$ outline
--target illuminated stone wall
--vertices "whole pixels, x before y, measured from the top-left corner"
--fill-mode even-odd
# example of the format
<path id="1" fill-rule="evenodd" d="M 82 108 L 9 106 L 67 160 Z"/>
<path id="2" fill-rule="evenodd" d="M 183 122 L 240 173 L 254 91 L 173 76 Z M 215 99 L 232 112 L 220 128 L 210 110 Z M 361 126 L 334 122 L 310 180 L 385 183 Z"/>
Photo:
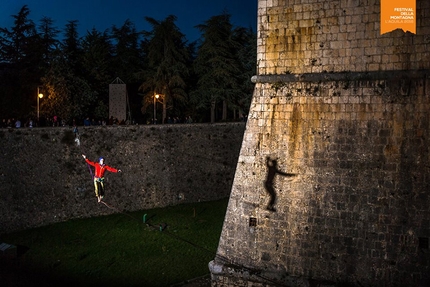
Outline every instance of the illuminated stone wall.
<path id="1" fill-rule="evenodd" d="M 127 96 L 127 93 L 126 84 L 110 84 L 109 87 L 109 118 L 113 117 L 114 119 L 118 119 L 119 122 L 124 121 L 126 121 Z"/>
<path id="2" fill-rule="evenodd" d="M 335 72 L 355 72 L 389 70 L 420 69 L 428 69 L 430 59 L 429 46 L 429 28 L 428 1 L 422 0 L 417 0 L 417 35 L 397 30 L 393 32 L 380 35 L 380 1 L 374 0 L 321 1 L 311 0 L 307 1 L 297 0 L 260 0 L 258 10 L 258 75 L 270 75 Z"/>
<path id="3" fill-rule="evenodd" d="M 379 1 L 293 1 L 259 0 L 258 19 L 258 75 L 253 78 L 256 85 L 216 258 L 209 263 L 213 286 L 425 286 L 430 283 L 430 196 L 430 60 L 430 2 L 417 0 L 417 35 L 396 30 L 385 35 L 379 35 Z M 275 174 L 273 181 L 266 184 L 269 174 L 268 158 L 278 160 L 278 170 L 291 175 Z M 275 190 L 275 211 L 268 209 L 270 186 Z"/>
<path id="4" fill-rule="evenodd" d="M 42 128 L 0 129 L 0 144 L 2 148 L 0 159 L 0 233 L 8 232 L 41 226 L 76 218 L 83 218 L 104 215 L 124 211 L 133 211 L 193 202 L 215 200 L 228 197 L 230 192 L 245 125 L 244 123 L 220 123 L 218 124 L 193 124 L 118 126 L 101 126 L 79 127 L 80 146 L 76 145 L 73 128 Z M 122 173 L 105 173 L 106 193 L 104 200 L 116 209 L 111 209 L 97 202 L 91 175 L 82 155 L 84 153 L 92 162 L 103 156 L 107 165 L 122 169 Z"/>

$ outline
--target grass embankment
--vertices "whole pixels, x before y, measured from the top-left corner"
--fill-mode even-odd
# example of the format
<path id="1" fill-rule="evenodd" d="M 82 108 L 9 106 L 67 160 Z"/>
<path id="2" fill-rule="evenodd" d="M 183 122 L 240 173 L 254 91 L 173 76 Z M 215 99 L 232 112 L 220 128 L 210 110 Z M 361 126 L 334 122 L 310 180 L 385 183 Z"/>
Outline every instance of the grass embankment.
<path id="1" fill-rule="evenodd" d="M 188 204 L 171 207 L 133 212 L 86 219 L 73 220 L 48 226 L 0 236 L 0 242 L 17 245 L 19 253 L 26 252 L 15 259 L 1 259 L 0 280 L 7 284 L 2 286 L 70 286 L 169 286 L 193 278 L 209 274 L 208 263 L 214 258 L 227 206 L 228 199 L 217 201 Z"/>

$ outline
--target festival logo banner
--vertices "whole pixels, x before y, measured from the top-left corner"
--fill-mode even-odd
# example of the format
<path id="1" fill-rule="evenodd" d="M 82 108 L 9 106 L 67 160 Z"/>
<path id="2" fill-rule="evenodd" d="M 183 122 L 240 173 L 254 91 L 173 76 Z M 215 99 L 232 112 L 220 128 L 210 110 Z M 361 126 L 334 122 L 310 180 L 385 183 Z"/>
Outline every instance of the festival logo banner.
<path id="1" fill-rule="evenodd" d="M 405 32 L 409 31 L 414 34 L 416 34 L 416 0 L 381 0 L 381 17 L 380 34 L 388 33 L 396 29 L 401 29 Z"/>

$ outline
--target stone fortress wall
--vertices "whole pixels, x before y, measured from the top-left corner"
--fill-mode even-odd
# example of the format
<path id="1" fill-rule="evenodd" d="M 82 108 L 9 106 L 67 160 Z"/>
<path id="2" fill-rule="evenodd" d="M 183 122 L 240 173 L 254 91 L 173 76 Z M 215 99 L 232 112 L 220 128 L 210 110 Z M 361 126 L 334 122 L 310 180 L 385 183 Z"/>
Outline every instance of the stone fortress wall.
<path id="1" fill-rule="evenodd" d="M 216 257 L 209 265 L 212 275 L 212 286 L 427 286 L 430 281 L 430 152 L 430 1 L 416 0 L 417 34 L 396 30 L 380 36 L 380 1 L 372 0 L 321 1 L 315 0 L 258 0 L 258 21 L 257 74 L 253 79 L 256 85 L 238 162 L 228 208 Z M 270 182 L 267 158 L 278 160 L 278 170 L 294 176 L 284 176 L 278 172 Z M 267 187 L 272 187 L 276 194 L 275 211 L 267 210 L 270 197 Z"/>
<path id="2" fill-rule="evenodd" d="M 197 124 L 79 127 L 80 146 L 76 144 L 72 127 L 0 129 L 0 233 L 42 226 L 75 218 L 84 218 L 109 214 L 120 211 L 127 212 L 192 202 L 215 200 L 228 197 L 230 192 L 245 125 L 244 123 L 222 123 L 218 124 Z M 83 153 L 92 161 L 98 161 L 99 157 L 103 156 L 107 165 L 121 169 L 123 173 L 105 173 L 106 194 L 104 201 L 117 210 L 110 209 L 97 201 L 90 171 L 82 156 Z"/>

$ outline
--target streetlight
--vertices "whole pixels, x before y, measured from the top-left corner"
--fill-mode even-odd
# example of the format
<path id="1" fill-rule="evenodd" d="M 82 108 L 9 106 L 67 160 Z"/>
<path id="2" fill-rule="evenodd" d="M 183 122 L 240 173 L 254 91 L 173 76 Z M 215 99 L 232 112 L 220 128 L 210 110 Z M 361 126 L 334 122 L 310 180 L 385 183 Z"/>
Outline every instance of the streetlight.
<path id="1" fill-rule="evenodd" d="M 158 93 L 157 95 L 156 93 L 154 96 L 154 117 L 153 124 L 156 124 L 156 101 L 159 97 Z"/>
<path id="2" fill-rule="evenodd" d="M 37 88 L 37 121 L 39 124 L 39 98 L 43 98 L 43 94 L 41 92 L 40 94 L 39 85 Z"/>

